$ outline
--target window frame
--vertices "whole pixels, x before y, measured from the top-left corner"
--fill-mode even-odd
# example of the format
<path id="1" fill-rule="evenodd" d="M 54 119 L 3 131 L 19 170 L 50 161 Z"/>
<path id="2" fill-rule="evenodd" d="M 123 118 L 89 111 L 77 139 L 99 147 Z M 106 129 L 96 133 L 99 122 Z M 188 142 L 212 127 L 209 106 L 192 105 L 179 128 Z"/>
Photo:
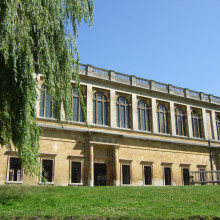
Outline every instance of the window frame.
<path id="1" fill-rule="evenodd" d="M 217 136 L 218 140 L 220 140 L 220 115 L 218 114 L 216 114 L 216 122 Z"/>
<path id="2" fill-rule="evenodd" d="M 41 85 L 40 90 L 40 102 L 39 115 L 41 118 L 54 119 L 55 119 L 54 114 L 55 116 L 54 107 L 54 102 L 52 98 L 49 96 L 51 95 L 48 95 L 51 99 L 51 110 L 50 109 L 51 116 L 49 117 L 46 116 L 46 111 L 47 101 L 46 97 L 47 98 L 47 93 L 45 85 L 45 83 L 44 81 Z M 44 92 L 44 96 L 43 111 L 43 116 L 41 116 L 41 95 L 43 91 Z M 44 85 L 44 88 L 41 87 Z"/>
<path id="3" fill-rule="evenodd" d="M 71 186 L 80 186 L 84 185 L 84 168 L 83 170 L 84 164 L 84 156 L 68 156 L 67 158 L 69 161 L 69 181 L 68 185 Z M 72 162 L 79 162 L 81 165 L 81 176 L 80 183 L 73 183 L 71 182 L 72 178 Z"/>
<path id="4" fill-rule="evenodd" d="M 155 162 L 151 161 L 141 161 L 142 167 L 142 172 L 143 182 L 143 186 L 152 186 L 154 184 L 153 181 L 153 163 Z M 151 184 L 145 184 L 145 172 L 144 167 L 151 167 Z"/>
<path id="5" fill-rule="evenodd" d="M 173 178 L 172 165 L 173 163 L 166 162 L 162 162 L 161 165 L 162 165 L 163 173 L 163 186 L 172 186 L 173 184 Z M 166 184 L 165 179 L 165 168 L 169 168 L 170 170 L 170 179 L 171 177 L 170 181 L 170 185 L 166 185 L 165 182 Z"/>
<path id="6" fill-rule="evenodd" d="M 130 106 L 128 99 L 124 96 L 123 95 L 119 95 L 116 100 L 116 124 L 118 128 L 127 129 L 131 129 L 131 125 Z M 121 110 L 120 106 L 124 106 L 125 110 L 124 112 L 125 118 L 125 127 L 122 127 L 121 118 Z M 121 97 L 124 98 L 125 102 L 124 103 L 120 103 L 120 99 Z M 128 120 L 129 120 L 127 124 L 127 108 L 128 110 Z M 118 107 L 118 113 L 117 110 L 117 105 Z M 118 127 L 118 123 L 119 121 L 119 125 Z"/>
<path id="7" fill-rule="evenodd" d="M 137 104 L 137 109 L 138 125 L 138 130 L 142 131 L 144 131 L 150 132 L 151 128 L 150 117 L 150 111 L 149 104 L 145 101 L 141 99 L 140 99 Z M 145 120 L 145 129 L 143 130 L 142 127 L 142 110 L 144 110 L 144 116 L 143 116 Z M 141 106 L 141 102 L 145 103 L 144 104 L 144 107 Z"/>
<path id="8" fill-rule="evenodd" d="M 185 117 L 186 115 L 184 109 L 179 106 L 175 106 L 175 121 L 176 131 L 176 135 L 180 136 L 186 136 L 186 117 Z M 179 129 L 179 125 L 178 116 L 182 117 L 181 118 L 181 124 L 182 132 L 183 134 L 181 135 Z M 180 113 L 177 113 L 178 108 L 180 111 Z"/>
<path id="9" fill-rule="evenodd" d="M 84 123 L 85 120 L 83 115 L 83 111 L 81 107 L 80 101 L 80 97 L 78 92 L 75 86 L 76 85 L 72 85 L 71 94 L 71 102 L 72 118 L 72 122 L 77 123 Z M 73 102 L 74 98 L 77 98 L 78 100 L 78 104 L 77 108 L 78 112 L 77 118 L 76 122 L 73 118 L 74 107 Z M 85 107 L 86 106 L 85 95 L 84 97 L 84 92 L 81 88 L 81 91 L 84 103 L 85 103 Z M 74 89 L 75 89 L 78 95 L 74 94 Z M 81 119 L 81 111 L 82 113 L 82 122 Z"/>
<path id="10" fill-rule="evenodd" d="M 120 159 L 119 161 L 120 163 L 120 170 L 121 172 L 120 171 L 121 175 L 120 173 L 121 182 L 120 180 L 121 184 L 119 185 L 124 186 L 131 186 L 132 184 L 132 162 L 133 160 Z M 124 184 L 123 181 L 123 165 L 128 165 L 130 170 L 130 183 L 128 184 Z"/>
<path id="11" fill-rule="evenodd" d="M 158 102 L 157 105 L 157 121 L 158 133 L 165 134 L 170 134 L 169 127 L 170 127 L 169 125 L 169 121 L 168 116 L 169 118 L 168 110 L 166 109 L 168 109 L 165 105 L 165 104 Z M 163 114 L 164 121 L 163 119 L 164 127 L 164 132 L 161 132 L 162 125 L 161 127 L 160 113 L 164 113 Z M 160 106 L 164 107 L 163 108 L 163 110 L 160 110 Z"/>
<path id="12" fill-rule="evenodd" d="M 103 126 L 107 126 L 109 125 L 108 118 L 108 101 L 107 97 L 104 93 L 100 91 L 96 91 L 93 95 L 93 100 L 92 98 L 93 104 L 93 124 Z M 102 104 L 102 124 L 98 124 L 98 102 L 101 102 Z M 105 105 L 104 104 L 106 103 L 106 124 L 104 123 L 105 121 L 105 116 L 104 111 L 105 113 L 105 107 L 104 107 Z M 98 93 L 102 94 L 102 99 L 98 99 Z M 95 113 L 94 110 L 94 101 L 96 105 L 95 106 Z M 95 116 L 95 124 L 94 121 L 94 114 Z M 94 97 L 95 95 L 95 99 Z"/>
<path id="13" fill-rule="evenodd" d="M 184 183 L 183 169 L 188 169 L 189 175 L 189 186 L 190 184 L 190 168 L 191 164 L 186 164 L 182 163 L 180 164 L 181 170 L 182 182 L 182 186 L 185 186 Z"/>
<path id="14" fill-rule="evenodd" d="M 10 163 L 12 158 L 20 159 L 18 156 L 14 155 L 8 155 L 7 164 L 6 179 L 6 183 L 11 184 L 22 184 L 23 182 L 23 169 L 21 164 L 20 177 L 20 181 L 11 181 L 9 180 L 10 170 Z"/>
<path id="15" fill-rule="evenodd" d="M 42 154 L 41 152 L 40 157 L 40 171 L 42 175 L 43 167 L 43 160 L 51 160 L 52 162 L 52 181 L 50 182 L 46 181 L 42 181 L 42 179 L 41 179 L 43 176 L 44 175 L 40 176 L 39 183 L 39 184 L 43 184 L 54 185 L 55 183 L 55 160 L 56 154 Z"/>
<path id="16" fill-rule="evenodd" d="M 197 112 L 199 111 L 194 109 L 191 112 L 192 126 L 192 130 L 193 138 L 201 138 L 199 139 L 203 138 L 202 129 L 202 122 L 201 113 Z M 197 137 L 195 132 L 196 130 L 195 123 L 194 119 L 196 119 L 197 123 L 198 137 Z M 198 116 L 194 116 L 194 113 L 198 114 L 196 115 Z"/>

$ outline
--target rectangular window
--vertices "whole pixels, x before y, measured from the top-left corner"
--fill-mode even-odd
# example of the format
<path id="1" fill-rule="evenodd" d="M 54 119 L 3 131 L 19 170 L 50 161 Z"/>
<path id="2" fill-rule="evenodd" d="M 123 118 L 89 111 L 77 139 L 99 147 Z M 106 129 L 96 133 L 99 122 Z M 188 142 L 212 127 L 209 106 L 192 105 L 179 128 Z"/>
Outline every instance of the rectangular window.
<path id="1" fill-rule="evenodd" d="M 189 169 L 187 168 L 183 168 L 183 185 L 189 185 Z"/>
<path id="2" fill-rule="evenodd" d="M 169 167 L 165 167 L 164 170 L 164 179 L 165 185 L 171 185 L 171 168 Z"/>
<path id="3" fill-rule="evenodd" d="M 152 177 L 151 166 L 144 166 L 144 173 L 145 185 L 152 185 Z"/>
<path id="4" fill-rule="evenodd" d="M 19 158 L 15 158 L 11 157 L 10 160 L 9 164 L 8 177 L 8 181 L 18 182 L 22 181 L 22 175 L 21 162 Z"/>
<path id="5" fill-rule="evenodd" d="M 72 162 L 71 165 L 71 183 L 81 183 L 81 162 Z"/>
<path id="6" fill-rule="evenodd" d="M 128 184 L 126 185 L 130 184 L 130 165 L 122 165 L 122 184 Z"/>
<path id="7" fill-rule="evenodd" d="M 42 168 L 43 166 L 42 175 L 48 182 L 53 182 L 53 160 L 51 160 L 43 159 L 42 162 Z"/>

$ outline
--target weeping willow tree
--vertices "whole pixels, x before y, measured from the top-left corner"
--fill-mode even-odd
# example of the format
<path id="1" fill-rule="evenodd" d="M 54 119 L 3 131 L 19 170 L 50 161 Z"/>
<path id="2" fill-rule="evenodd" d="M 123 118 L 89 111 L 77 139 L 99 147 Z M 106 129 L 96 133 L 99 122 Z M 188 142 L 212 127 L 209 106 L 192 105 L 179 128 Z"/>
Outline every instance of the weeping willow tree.
<path id="1" fill-rule="evenodd" d="M 76 42 L 78 28 L 82 21 L 87 22 L 91 28 L 93 20 L 93 0 L 1 0 L 0 3 L 0 144 L 10 149 L 12 145 L 19 155 L 26 174 L 32 174 L 37 172 L 38 163 L 39 139 L 39 130 L 36 119 L 36 103 L 38 99 L 37 90 L 36 74 L 43 74 L 47 91 L 53 97 L 56 117 L 60 122 L 61 116 L 61 104 L 64 108 L 66 120 L 71 115 L 71 80 L 74 74 L 77 89 L 80 93 L 79 82 L 79 57 Z"/>

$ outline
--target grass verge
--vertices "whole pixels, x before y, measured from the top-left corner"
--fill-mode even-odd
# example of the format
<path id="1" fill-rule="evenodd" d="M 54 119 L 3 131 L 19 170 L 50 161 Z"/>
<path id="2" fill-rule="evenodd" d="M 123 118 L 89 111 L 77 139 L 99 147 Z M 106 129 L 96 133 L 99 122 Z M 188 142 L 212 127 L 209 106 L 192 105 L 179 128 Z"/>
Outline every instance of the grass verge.
<path id="1" fill-rule="evenodd" d="M 84 218 L 98 219 L 96 218 L 113 219 L 201 219 L 220 219 L 220 186 L 200 186 L 156 187 L 70 187 L 40 186 L 5 186 L 0 186 L 0 217 L 3 219 L 9 219 L 17 217 L 26 219 L 36 216 L 43 218 L 55 218 L 62 219 L 72 217 L 80 219 Z"/>

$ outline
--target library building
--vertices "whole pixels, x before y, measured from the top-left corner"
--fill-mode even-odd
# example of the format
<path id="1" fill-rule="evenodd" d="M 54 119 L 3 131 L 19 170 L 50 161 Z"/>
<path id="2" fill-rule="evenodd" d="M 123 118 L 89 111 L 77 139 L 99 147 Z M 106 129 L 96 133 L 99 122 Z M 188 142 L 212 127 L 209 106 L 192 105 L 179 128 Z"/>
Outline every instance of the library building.
<path id="1" fill-rule="evenodd" d="M 88 127 L 84 121 L 77 91 L 72 80 L 72 120 L 67 123 L 59 124 L 54 117 L 52 99 L 46 92 L 43 75 L 37 75 L 37 81 L 39 88 L 39 103 L 37 103 L 37 116 L 38 124 L 41 130 L 39 160 L 42 165 L 42 175 L 46 180 L 46 184 L 61 186 L 148 186 L 185 185 L 220 184 L 220 97 L 179 87 L 116 72 L 88 65 L 80 64 L 80 75 L 81 87 L 87 112 Z M 0 148 L 0 184 L 14 184 L 35 185 L 44 184 L 38 178 L 25 176 L 18 156 L 15 151 L 9 151 L 5 148 Z"/>

